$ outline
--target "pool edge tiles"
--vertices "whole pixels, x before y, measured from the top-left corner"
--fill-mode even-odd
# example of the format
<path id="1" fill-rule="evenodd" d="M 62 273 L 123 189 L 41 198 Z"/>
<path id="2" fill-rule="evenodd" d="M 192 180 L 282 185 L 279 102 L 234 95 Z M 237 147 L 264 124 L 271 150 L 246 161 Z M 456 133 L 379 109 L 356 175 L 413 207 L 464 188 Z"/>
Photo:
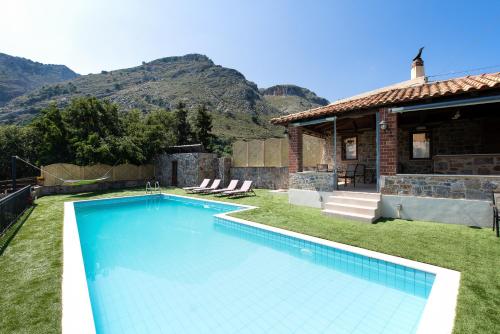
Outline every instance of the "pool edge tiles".
<path id="1" fill-rule="evenodd" d="M 186 199 L 193 202 L 207 204 L 213 203 L 236 209 L 229 212 L 214 214 L 218 219 L 249 226 L 259 229 L 302 240 L 383 261 L 434 274 L 435 278 L 422 315 L 420 319 L 417 333 L 451 333 L 453 328 L 460 276 L 458 272 L 422 263 L 338 243 L 236 218 L 228 215 L 237 212 L 257 208 L 252 206 L 196 198 L 169 194 L 157 194 L 153 195 L 127 196 L 65 203 L 64 228 L 64 256 L 62 302 L 63 306 L 62 327 L 62 333 L 95 333 L 94 322 L 79 237 L 76 219 L 75 206 L 99 204 L 106 200 L 112 202 L 132 201 L 151 196 L 173 199 Z"/>

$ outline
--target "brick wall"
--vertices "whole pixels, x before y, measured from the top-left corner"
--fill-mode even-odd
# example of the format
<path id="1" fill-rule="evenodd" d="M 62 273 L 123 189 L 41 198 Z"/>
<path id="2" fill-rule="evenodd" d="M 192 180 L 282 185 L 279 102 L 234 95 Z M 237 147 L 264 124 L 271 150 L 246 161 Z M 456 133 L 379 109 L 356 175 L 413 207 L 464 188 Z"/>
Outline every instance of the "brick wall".
<path id="1" fill-rule="evenodd" d="M 380 119 L 386 122 L 387 126 L 387 130 L 380 130 L 380 175 L 394 175 L 397 173 L 398 159 L 398 115 L 394 113 L 390 113 L 387 109 L 379 109 Z"/>
<path id="2" fill-rule="evenodd" d="M 302 128 L 298 127 L 289 126 L 288 128 L 289 148 L 288 152 L 289 160 L 289 173 L 294 173 L 299 172 L 303 170 L 303 133 Z"/>

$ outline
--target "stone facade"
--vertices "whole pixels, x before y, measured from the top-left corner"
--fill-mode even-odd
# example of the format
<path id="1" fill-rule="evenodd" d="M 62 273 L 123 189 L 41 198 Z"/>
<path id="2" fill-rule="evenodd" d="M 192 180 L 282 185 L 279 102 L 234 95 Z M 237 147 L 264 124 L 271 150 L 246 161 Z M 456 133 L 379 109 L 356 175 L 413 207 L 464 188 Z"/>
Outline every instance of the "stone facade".
<path id="1" fill-rule="evenodd" d="M 375 130 L 369 130 L 355 134 L 357 138 L 357 160 L 342 160 L 342 138 L 354 136 L 354 134 L 337 134 L 337 140 L 336 157 L 338 166 L 344 169 L 349 164 L 355 164 L 357 163 L 364 164 L 368 167 L 374 168 L 376 165 L 376 134 Z M 333 139 L 331 135 L 326 137 L 323 150 L 324 154 L 321 163 L 328 164 L 329 170 L 333 170 Z"/>
<path id="2" fill-rule="evenodd" d="M 398 195 L 424 197 L 461 199 L 482 200 L 491 201 L 492 191 L 496 191 L 500 190 L 500 176 L 472 176 L 431 175 L 405 174 L 407 175 L 381 176 L 381 193 L 387 195 Z"/>
<path id="3" fill-rule="evenodd" d="M 500 154 L 490 154 L 486 155 L 476 154 L 471 154 L 469 155 L 436 155 L 433 160 L 434 166 L 434 173 L 451 175 L 455 174 L 466 175 L 500 175 Z"/>
<path id="4" fill-rule="evenodd" d="M 279 188 L 288 188 L 288 167 L 231 167 L 231 159 L 226 157 L 218 158 L 216 154 L 208 153 L 178 153 L 174 154 L 163 154 L 157 160 L 156 167 L 157 177 L 162 186 L 172 186 L 172 162 L 177 160 L 177 187 L 183 187 L 197 185 L 205 178 L 213 179 L 217 178 L 221 179 L 221 186 L 227 186 L 231 179 L 246 180 L 252 180 L 254 188 L 280 189 Z"/>
<path id="5" fill-rule="evenodd" d="M 494 138 L 490 138 L 492 134 L 484 120 L 478 119 L 458 119 L 439 124 L 439 126 L 428 126 L 426 129 L 430 131 L 431 139 L 431 159 L 411 159 L 410 150 L 410 136 L 413 129 L 400 129 L 398 133 L 399 153 L 398 157 L 399 169 L 398 173 L 414 174 L 449 173 L 443 170 L 449 168 L 452 174 L 471 174 L 470 169 L 464 166 L 462 173 L 459 166 L 434 169 L 436 165 L 434 157 L 441 155 L 456 155 L 483 154 L 496 153 L 500 152 L 500 142 Z M 485 173 L 479 172 L 476 174 L 500 174 L 499 172 L 494 173 L 488 166 L 489 173 L 484 169 Z M 494 164 L 499 162 L 494 162 L 485 164 Z M 483 164 L 479 162 L 475 164 Z"/>
<path id="6" fill-rule="evenodd" d="M 220 164 L 216 154 L 208 153 L 176 153 L 172 154 L 164 154 L 158 157 L 156 163 L 156 171 L 157 177 L 162 186 L 172 186 L 172 162 L 177 161 L 177 187 L 186 187 L 200 184 L 204 178 L 211 178 L 209 179 L 219 178 L 224 181 L 229 182 L 223 177 L 228 174 L 224 170 L 225 163 Z"/>
<path id="7" fill-rule="evenodd" d="M 231 179 L 237 179 L 241 181 L 246 180 L 251 180 L 254 182 L 253 186 L 257 188 L 274 189 L 284 189 L 288 188 L 288 167 L 232 167 L 230 170 L 230 175 Z"/>
<path id="8" fill-rule="evenodd" d="M 289 188 L 292 189 L 310 190 L 328 192 L 334 191 L 335 190 L 333 173 L 329 172 L 303 172 L 299 173 L 289 173 Z"/>

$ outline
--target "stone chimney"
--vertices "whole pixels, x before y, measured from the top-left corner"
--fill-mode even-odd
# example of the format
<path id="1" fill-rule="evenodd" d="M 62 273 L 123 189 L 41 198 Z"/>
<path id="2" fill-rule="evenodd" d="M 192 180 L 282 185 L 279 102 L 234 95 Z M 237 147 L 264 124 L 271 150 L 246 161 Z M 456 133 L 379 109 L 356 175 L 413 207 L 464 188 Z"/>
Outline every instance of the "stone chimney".
<path id="1" fill-rule="evenodd" d="M 413 79 L 425 77 L 424 64 L 424 60 L 423 62 L 422 58 L 418 57 L 419 58 L 414 59 L 412 63 L 411 70 L 411 78 L 413 81 Z"/>

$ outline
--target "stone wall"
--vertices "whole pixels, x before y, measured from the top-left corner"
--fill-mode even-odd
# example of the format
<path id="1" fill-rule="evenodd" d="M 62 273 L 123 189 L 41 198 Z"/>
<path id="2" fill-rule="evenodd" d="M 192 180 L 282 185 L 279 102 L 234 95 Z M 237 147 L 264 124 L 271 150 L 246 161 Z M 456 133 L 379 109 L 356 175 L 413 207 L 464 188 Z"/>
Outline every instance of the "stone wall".
<path id="1" fill-rule="evenodd" d="M 246 180 L 251 180 L 255 183 L 252 185 L 256 188 L 277 189 L 284 189 L 288 188 L 288 167 L 232 167 L 230 170 L 230 179 L 237 179 L 241 181 Z M 241 183 L 238 185 L 241 186 Z"/>
<path id="2" fill-rule="evenodd" d="M 399 152 L 398 157 L 398 173 L 417 174 L 433 174 L 433 164 L 432 159 L 424 159 L 412 160 L 410 157 L 410 129 L 399 129 L 398 136 L 398 148 Z"/>
<path id="3" fill-rule="evenodd" d="M 337 134 L 337 143 L 336 154 L 337 164 L 344 169 L 349 164 L 355 164 L 357 163 L 364 164 L 368 167 L 376 167 L 376 134 L 375 130 L 370 130 L 354 134 Z M 351 136 L 357 136 L 358 147 L 357 148 L 357 160 L 342 160 L 342 138 L 349 137 Z M 324 151 L 324 155 L 321 162 L 329 165 L 329 170 L 333 170 L 333 139 L 331 135 L 326 138 L 323 151 Z"/>
<path id="4" fill-rule="evenodd" d="M 500 154 L 490 154 L 486 155 L 476 154 L 472 154 L 468 155 L 436 155 L 433 160 L 434 164 L 434 173 L 443 174 L 479 175 L 500 175 Z"/>
<path id="5" fill-rule="evenodd" d="M 496 191 L 500 190 L 500 176 L 478 176 L 474 175 L 468 176 L 435 175 L 399 174 L 394 176 L 381 176 L 381 193 L 387 195 L 402 195 L 424 197 L 462 199 L 483 200 L 491 201 L 492 191 Z"/>
<path id="6" fill-rule="evenodd" d="M 289 188 L 292 189 L 310 190 L 328 192 L 334 191 L 334 182 L 333 173 L 329 172 L 302 172 L 298 173 L 289 173 Z"/>
<path id="7" fill-rule="evenodd" d="M 231 179 L 246 180 L 253 180 L 253 187 L 260 188 L 276 189 L 288 187 L 288 167 L 231 167 L 231 159 L 227 157 L 217 158 L 217 154 L 205 153 L 178 153 L 174 154 L 164 154 L 158 157 L 156 164 L 157 177 L 162 186 L 172 186 L 172 161 L 177 161 L 178 166 L 177 177 L 178 182 L 177 187 L 183 187 L 197 185 L 201 183 L 204 178 L 214 179 L 216 178 L 221 179 L 221 186 L 227 186 Z"/>
<path id="8" fill-rule="evenodd" d="M 217 159 L 217 165 L 218 169 L 216 173 L 217 177 L 221 179 L 221 184 L 226 187 L 229 183 L 230 179 L 231 159 L 232 158 L 226 157 L 222 157 Z"/>
<path id="9" fill-rule="evenodd" d="M 222 178 L 218 159 L 216 154 L 208 153 L 176 153 L 174 154 L 164 154 L 158 157 L 156 163 L 156 171 L 157 177 L 162 186 L 172 186 L 172 162 L 177 160 L 177 175 L 178 187 L 183 187 L 196 185 L 200 184 L 204 178 L 208 178 L 212 179 L 217 178 Z"/>
<path id="10" fill-rule="evenodd" d="M 478 154 L 500 153 L 500 141 L 489 138 L 492 134 L 488 132 L 488 125 L 484 120 L 478 119 L 459 119 L 450 121 L 434 126 L 428 126 L 431 137 L 431 157 L 438 155 L 455 155 Z M 399 152 L 398 160 L 399 164 L 399 173 L 412 174 L 431 174 L 438 171 L 433 169 L 436 166 L 432 159 L 418 160 L 412 160 L 410 153 L 410 135 L 413 129 L 404 128 L 399 130 L 398 134 Z M 462 174 L 470 174 L 465 172 Z"/>

